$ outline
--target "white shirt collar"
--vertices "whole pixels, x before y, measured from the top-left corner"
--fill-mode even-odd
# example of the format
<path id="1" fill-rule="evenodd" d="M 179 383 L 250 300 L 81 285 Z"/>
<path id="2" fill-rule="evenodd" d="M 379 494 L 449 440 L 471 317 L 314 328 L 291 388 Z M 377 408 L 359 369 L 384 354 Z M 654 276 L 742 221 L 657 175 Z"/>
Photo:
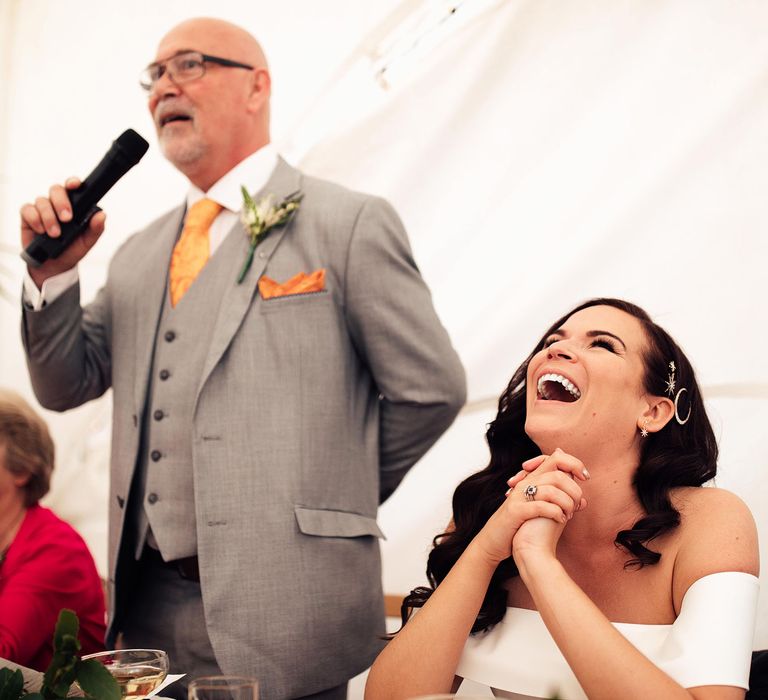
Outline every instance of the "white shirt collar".
<path id="1" fill-rule="evenodd" d="M 243 201 L 241 190 L 241 186 L 245 185 L 251 195 L 264 187 L 273 173 L 278 161 L 278 154 L 276 149 L 271 143 L 264 146 L 240 162 L 222 177 L 206 193 L 190 182 L 186 200 L 188 210 L 196 202 L 203 198 L 208 198 L 215 201 L 231 212 L 238 212 L 242 209 Z"/>

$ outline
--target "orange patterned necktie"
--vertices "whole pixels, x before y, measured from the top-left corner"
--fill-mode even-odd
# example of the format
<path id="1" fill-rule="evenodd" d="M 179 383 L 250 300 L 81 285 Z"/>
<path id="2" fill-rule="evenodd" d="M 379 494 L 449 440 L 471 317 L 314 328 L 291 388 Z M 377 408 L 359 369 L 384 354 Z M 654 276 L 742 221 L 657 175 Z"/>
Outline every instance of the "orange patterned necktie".
<path id="1" fill-rule="evenodd" d="M 170 291 L 171 303 L 174 308 L 187 291 L 210 257 L 209 229 L 214 220 L 221 210 L 222 206 L 210 199 L 202 199 L 191 206 L 187 213 L 185 223 L 180 237 L 173 250 L 170 267 Z"/>

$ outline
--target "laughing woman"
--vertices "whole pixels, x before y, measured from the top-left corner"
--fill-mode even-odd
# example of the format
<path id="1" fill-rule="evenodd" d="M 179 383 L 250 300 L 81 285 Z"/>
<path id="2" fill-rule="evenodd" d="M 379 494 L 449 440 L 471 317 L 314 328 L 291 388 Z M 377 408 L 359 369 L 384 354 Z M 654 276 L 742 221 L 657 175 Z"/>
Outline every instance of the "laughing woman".
<path id="1" fill-rule="evenodd" d="M 692 367 L 676 343 L 638 307 L 616 299 L 596 299 L 581 305 L 555 323 L 512 377 L 486 435 L 491 453 L 490 466 L 460 483 L 453 498 L 453 518 L 447 532 L 439 536 L 427 562 L 431 588 L 415 589 L 404 603 L 409 608 L 421 608 L 387 646 L 370 670 L 366 700 L 394 699 L 455 690 L 463 677 L 487 684 L 500 698 L 653 699 L 742 700 L 747 684 L 758 588 L 758 547 L 754 521 L 738 497 L 717 488 L 699 488 L 716 475 L 717 447 Z"/>

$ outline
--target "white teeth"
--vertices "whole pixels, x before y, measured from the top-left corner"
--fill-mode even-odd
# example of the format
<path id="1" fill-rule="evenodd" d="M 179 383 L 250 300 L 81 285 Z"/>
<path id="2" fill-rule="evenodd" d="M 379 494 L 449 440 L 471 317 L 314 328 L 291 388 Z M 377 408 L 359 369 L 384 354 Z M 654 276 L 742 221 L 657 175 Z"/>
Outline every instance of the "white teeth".
<path id="1" fill-rule="evenodd" d="M 565 377 L 559 374 L 549 373 L 541 376 L 538 381 L 537 388 L 539 395 L 548 400 L 549 397 L 546 391 L 546 382 L 558 382 L 573 396 L 577 399 L 580 399 L 581 393 L 578 387 Z"/>

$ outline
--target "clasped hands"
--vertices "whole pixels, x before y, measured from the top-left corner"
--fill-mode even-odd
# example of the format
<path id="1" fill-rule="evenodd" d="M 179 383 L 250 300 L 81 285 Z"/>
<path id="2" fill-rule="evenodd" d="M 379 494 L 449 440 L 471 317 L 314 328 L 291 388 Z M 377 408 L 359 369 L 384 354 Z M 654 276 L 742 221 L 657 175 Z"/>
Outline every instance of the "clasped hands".
<path id="1" fill-rule="evenodd" d="M 529 552 L 542 552 L 554 557 L 557 543 L 565 527 L 575 513 L 588 507 L 579 482 L 583 483 L 590 478 L 589 473 L 581 461 L 557 448 L 551 455 L 541 455 L 524 462 L 521 471 L 507 481 L 509 488 L 504 501 L 475 538 L 474 543 L 489 561 L 496 564 L 511 556 L 517 558 Z M 536 486 L 536 492 L 534 498 L 526 497 L 525 491 L 528 486 Z"/>

